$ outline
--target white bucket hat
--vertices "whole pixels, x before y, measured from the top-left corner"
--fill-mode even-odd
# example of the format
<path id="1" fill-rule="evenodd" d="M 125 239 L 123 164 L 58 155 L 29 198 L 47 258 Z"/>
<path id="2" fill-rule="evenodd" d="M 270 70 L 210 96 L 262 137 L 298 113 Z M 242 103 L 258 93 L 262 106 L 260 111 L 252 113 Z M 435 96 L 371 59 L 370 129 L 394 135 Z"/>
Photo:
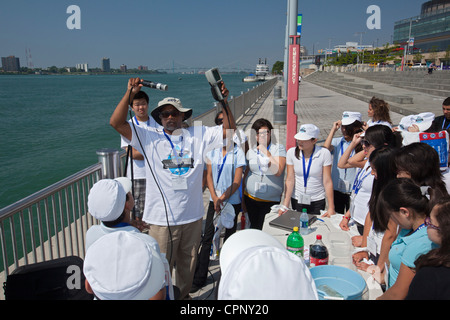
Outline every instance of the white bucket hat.
<path id="1" fill-rule="evenodd" d="M 87 251 L 84 263 L 83 272 L 93 291 L 97 298 L 103 300 L 148 300 L 161 290 L 165 284 L 165 271 L 164 264 L 159 252 L 156 249 L 151 237 L 146 234 L 142 234 L 123 231 L 118 231 L 106 235 L 100 238 L 91 245 Z"/>
<path id="2" fill-rule="evenodd" d="M 362 116 L 360 112 L 358 112 L 344 111 L 343 113 L 341 123 L 342 121 L 342 125 L 349 125 L 355 122 L 355 121 L 359 121 L 362 122 Z"/>
<path id="3" fill-rule="evenodd" d="M 114 221 L 119 218 L 125 208 L 126 194 L 131 191 L 131 180 L 125 177 L 121 177 L 116 179 L 103 179 L 94 184 L 89 193 L 88 198 L 88 211 L 93 217 L 101 221 Z"/>
<path id="4" fill-rule="evenodd" d="M 160 101 L 159 101 L 158 105 L 151 113 L 152 116 L 158 124 L 162 125 L 161 120 L 159 116 L 164 106 L 169 105 L 173 106 L 174 107 L 179 111 L 185 114 L 184 115 L 183 121 L 189 119 L 192 115 L 193 112 L 192 109 L 186 108 L 183 107 L 179 98 L 167 97 Z"/>
<path id="5" fill-rule="evenodd" d="M 287 251 L 285 247 L 276 239 L 261 230 L 247 229 L 235 233 L 227 239 L 222 248 L 220 256 L 220 264 L 222 275 L 218 290 L 218 300 L 317 300 L 318 296 L 315 284 L 310 272 L 301 258 Z"/>
<path id="6" fill-rule="evenodd" d="M 304 140 L 317 139 L 319 136 L 320 131 L 318 127 L 312 124 L 305 124 L 300 126 L 299 132 L 293 137 L 297 140 Z"/>

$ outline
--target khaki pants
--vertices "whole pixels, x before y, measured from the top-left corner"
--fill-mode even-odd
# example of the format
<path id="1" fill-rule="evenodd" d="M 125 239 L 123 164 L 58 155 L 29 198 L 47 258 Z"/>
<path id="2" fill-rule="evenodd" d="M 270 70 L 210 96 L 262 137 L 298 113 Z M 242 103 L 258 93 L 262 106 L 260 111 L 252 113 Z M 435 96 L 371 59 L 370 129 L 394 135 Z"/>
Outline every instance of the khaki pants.
<path id="1" fill-rule="evenodd" d="M 198 250 L 201 238 L 202 226 L 202 219 L 188 224 L 174 226 L 170 226 L 170 232 L 167 226 L 150 225 L 149 231 L 149 235 L 156 239 L 160 247 L 161 253 L 166 253 L 166 257 L 170 265 L 171 273 L 175 265 L 175 284 L 180 290 L 180 299 L 185 299 L 188 295 L 192 285 L 196 264 Z"/>

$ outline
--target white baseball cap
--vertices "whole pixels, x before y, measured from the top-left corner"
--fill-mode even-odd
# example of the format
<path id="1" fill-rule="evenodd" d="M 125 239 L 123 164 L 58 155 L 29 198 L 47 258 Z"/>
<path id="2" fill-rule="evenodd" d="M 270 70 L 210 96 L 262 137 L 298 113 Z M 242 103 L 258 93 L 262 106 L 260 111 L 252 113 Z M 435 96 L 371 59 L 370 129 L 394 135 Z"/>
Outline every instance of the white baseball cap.
<path id="1" fill-rule="evenodd" d="M 89 193 L 88 198 L 88 212 L 95 218 L 102 221 L 114 221 L 119 218 L 125 208 L 126 198 L 126 194 L 131 191 L 131 180 L 125 177 L 121 177 L 116 179 L 103 179 L 94 184 Z"/>
<path id="2" fill-rule="evenodd" d="M 402 117 L 402 118 L 399 123 L 398 130 L 399 131 L 408 131 L 408 129 L 413 123 L 413 119 L 414 115 L 407 115 L 409 116 Z"/>
<path id="3" fill-rule="evenodd" d="M 231 203 L 227 202 L 223 208 L 222 209 L 220 215 L 220 220 L 222 224 L 225 228 L 230 229 L 234 226 L 235 212 L 234 208 Z"/>
<path id="4" fill-rule="evenodd" d="M 435 118 L 435 114 L 434 114 L 430 112 L 425 112 L 416 115 L 412 117 L 412 124 L 416 124 L 420 131 L 420 132 L 424 132 L 430 128 Z"/>
<path id="5" fill-rule="evenodd" d="M 303 124 L 305 125 L 301 125 L 299 132 L 293 137 L 297 140 L 304 140 L 317 139 L 319 136 L 320 131 L 318 127 L 312 124 Z"/>
<path id="6" fill-rule="evenodd" d="M 290 252 L 275 238 L 260 230 L 254 229 L 246 229 L 235 233 L 227 239 L 222 248 L 220 256 L 220 265 L 222 274 L 218 290 L 218 300 L 318 300 L 318 295 L 314 280 L 303 259 Z"/>
<path id="7" fill-rule="evenodd" d="M 358 112 L 344 111 L 343 113 L 341 123 L 342 121 L 342 125 L 349 125 L 355 122 L 355 121 L 359 121 L 362 122 L 362 116 L 360 112 Z"/>
<path id="8" fill-rule="evenodd" d="M 136 233 L 124 231 L 117 231 L 103 236 L 93 243 L 87 251 L 84 261 L 83 271 L 86 278 L 96 297 L 101 300 L 147 300 L 151 298 L 163 288 L 165 284 L 165 269 L 163 261 L 159 252 L 155 248 L 152 237 L 147 234 Z"/>

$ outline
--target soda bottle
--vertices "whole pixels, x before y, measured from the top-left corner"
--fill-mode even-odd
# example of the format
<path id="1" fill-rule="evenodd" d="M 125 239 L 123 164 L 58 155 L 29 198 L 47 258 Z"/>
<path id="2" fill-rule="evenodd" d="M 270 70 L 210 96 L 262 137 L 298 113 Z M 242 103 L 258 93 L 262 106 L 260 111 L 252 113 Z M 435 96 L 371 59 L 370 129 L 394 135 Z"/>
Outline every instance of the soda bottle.
<path id="1" fill-rule="evenodd" d="M 244 212 L 242 212 L 241 219 L 241 230 L 244 230 L 245 229 L 245 225 L 246 221 Z"/>
<path id="2" fill-rule="evenodd" d="M 307 235 L 309 232 L 309 219 L 306 208 L 303 208 L 302 213 L 300 217 L 300 234 L 303 235 Z"/>
<path id="3" fill-rule="evenodd" d="M 328 251 L 325 245 L 323 244 L 321 235 L 317 235 L 316 238 L 316 242 L 312 245 L 310 245 L 310 252 L 309 250 L 310 258 L 310 267 L 312 267 L 322 265 L 327 265 L 328 263 Z"/>
<path id="4" fill-rule="evenodd" d="M 304 242 L 303 238 L 299 233 L 298 231 L 298 227 L 294 227 L 292 233 L 288 236 L 287 243 L 287 250 L 295 254 L 300 257 L 303 257 L 304 247 Z"/>

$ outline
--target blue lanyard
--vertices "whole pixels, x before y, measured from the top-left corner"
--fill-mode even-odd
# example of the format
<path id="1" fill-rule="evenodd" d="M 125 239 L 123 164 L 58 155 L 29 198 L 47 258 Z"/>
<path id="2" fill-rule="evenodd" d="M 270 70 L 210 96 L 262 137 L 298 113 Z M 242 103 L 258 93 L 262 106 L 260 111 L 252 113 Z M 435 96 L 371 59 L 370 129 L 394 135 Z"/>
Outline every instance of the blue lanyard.
<path id="1" fill-rule="evenodd" d="M 445 116 L 444 118 L 442 126 L 442 129 L 444 129 L 444 128 L 446 120 Z M 446 130 L 448 130 L 450 126 L 450 123 L 445 129 Z"/>
<path id="2" fill-rule="evenodd" d="M 137 125 L 139 126 L 139 123 L 136 117 L 136 115 L 134 118 Z M 150 117 L 147 121 L 147 126 L 150 126 Z"/>
<path id="3" fill-rule="evenodd" d="M 303 174 L 304 184 L 305 190 L 307 186 L 307 180 L 309 176 L 311 165 L 313 158 L 313 156 L 315 151 L 315 147 L 314 145 L 313 151 L 310 157 L 309 163 L 308 164 L 308 168 L 306 172 L 305 171 L 305 159 L 303 151 L 302 152 L 303 170 Z"/>
<path id="4" fill-rule="evenodd" d="M 173 143 L 172 141 L 165 131 L 163 129 L 163 132 L 165 136 L 170 143 L 174 156 L 177 157 L 178 162 L 178 166 L 180 169 L 181 165 L 181 159 L 183 156 L 183 151 L 184 143 L 183 144 L 181 147 L 181 150 L 179 154 L 177 154 Z M 184 141 L 183 136 L 181 136 L 181 141 L 184 142 Z"/>
<path id="5" fill-rule="evenodd" d="M 355 179 L 354 185 L 353 186 L 353 190 L 356 196 L 358 193 L 362 186 L 362 184 L 364 180 L 367 176 L 371 174 L 371 168 L 369 167 L 368 173 L 364 176 L 362 176 L 359 180 L 359 177 L 361 174 L 363 170 L 363 168 L 359 170 L 359 171 Z"/>
<path id="6" fill-rule="evenodd" d="M 223 159 L 222 165 L 219 165 L 218 163 L 218 173 L 217 180 L 216 184 L 218 184 L 223 168 L 228 154 L 228 152 Z"/>

